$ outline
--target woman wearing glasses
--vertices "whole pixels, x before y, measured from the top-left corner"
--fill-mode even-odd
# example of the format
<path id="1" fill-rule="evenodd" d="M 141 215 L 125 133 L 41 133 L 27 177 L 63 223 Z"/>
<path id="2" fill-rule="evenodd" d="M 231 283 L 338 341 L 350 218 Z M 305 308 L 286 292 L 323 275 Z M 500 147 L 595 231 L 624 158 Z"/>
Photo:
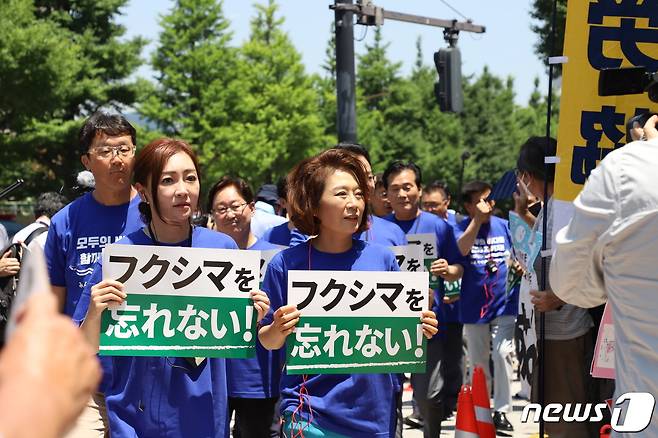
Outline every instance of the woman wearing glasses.
<path id="1" fill-rule="evenodd" d="M 257 356 L 249 359 L 227 359 L 229 407 L 229 416 L 235 411 L 234 435 L 243 438 L 260 438 L 270 436 L 279 437 L 279 416 L 275 414 L 275 407 L 279 394 L 279 385 L 282 363 L 280 351 L 268 351 L 257 342 Z M 240 249 L 257 250 L 272 250 L 278 247 L 262 239 L 257 239 L 251 230 L 251 220 L 255 210 L 253 192 L 247 183 L 240 178 L 224 176 L 210 189 L 208 199 L 208 211 L 211 212 L 215 230 L 228 235 L 234 239 Z"/>
<path id="2" fill-rule="evenodd" d="M 227 414 L 227 382 L 225 359 L 205 359 L 199 363 L 182 358 L 142 357 L 118 357 L 112 357 L 111 375 L 105 377 L 109 383 L 105 393 L 111 436 L 228 437 L 229 420 Z M 117 242 L 123 244 L 161 246 L 177 246 L 236 249 L 235 242 L 228 236 L 199 227 L 192 227 L 190 220 L 199 200 L 200 178 L 196 156 L 187 144 L 181 140 L 161 139 L 148 144 L 136 158 L 134 170 L 135 187 L 142 198 L 139 208 L 146 226 Z M 98 349 L 101 315 L 109 305 L 123 302 L 127 296 L 123 284 L 111 279 L 102 279 L 102 265 L 98 262 L 75 311 L 74 320 L 79 321 L 86 337 L 94 348 Z M 251 295 L 260 320 L 269 307 L 269 301 L 261 291 Z"/>
<path id="3" fill-rule="evenodd" d="M 369 191 L 366 171 L 356 155 L 344 150 L 330 149 L 297 165 L 289 176 L 289 186 L 297 188 L 288 197 L 291 220 L 300 231 L 314 237 L 303 243 L 280 252 L 270 262 L 265 277 L 263 287 L 271 299 L 272 308 L 263 321 L 264 326 L 259 330 L 259 337 L 265 348 L 278 349 L 282 347 L 299 322 L 300 314 L 295 305 L 287 304 L 288 271 L 293 270 L 367 271 L 399 271 L 393 252 L 384 247 L 352 238 L 355 233 L 363 231 L 367 226 L 367 210 Z M 283 432 L 286 437 L 294 436 L 336 438 L 366 438 L 395 436 L 398 381 L 395 374 L 332 374 L 303 376 L 284 373 L 281 378 L 281 408 L 284 418 Z M 424 311 L 422 321 L 423 332 L 427 338 L 437 332 L 437 322 L 433 312 Z"/>

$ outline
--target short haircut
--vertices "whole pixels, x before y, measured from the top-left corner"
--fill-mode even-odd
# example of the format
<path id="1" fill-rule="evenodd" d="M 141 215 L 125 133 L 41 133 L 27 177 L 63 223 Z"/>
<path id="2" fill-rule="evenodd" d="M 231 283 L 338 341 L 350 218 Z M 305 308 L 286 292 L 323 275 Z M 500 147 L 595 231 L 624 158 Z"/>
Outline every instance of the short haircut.
<path id="1" fill-rule="evenodd" d="M 363 145 L 356 143 L 341 142 L 334 146 L 334 149 L 342 150 L 346 150 L 358 156 L 363 156 L 370 165 L 371 161 L 369 153 Z"/>
<path id="2" fill-rule="evenodd" d="M 51 218 L 69 202 L 66 197 L 56 192 L 45 192 L 38 197 L 34 209 L 35 219 L 44 216 Z"/>
<path id="3" fill-rule="evenodd" d="M 394 161 L 388 166 L 384 172 L 383 176 L 383 180 L 385 188 L 387 189 L 391 178 L 405 170 L 410 170 L 414 172 L 415 176 L 415 183 L 418 188 L 421 188 L 422 179 L 422 175 L 421 170 L 415 163 L 411 161 L 407 162 L 399 161 Z"/>
<path id="4" fill-rule="evenodd" d="M 292 223 L 303 233 L 309 235 L 317 235 L 319 231 L 319 220 L 315 217 L 315 213 L 318 209 L 321 197 L 325 188 L 326 179 L 337 170 L 345 171 L 354 177 L 363 194 L 364 202 L 364 210 L 362 219 L 357 232 L 367 230 L 369 209 L 368 204 L 369 198 L 368 179 L 363 165 L 355 154 L 343 149 L 329 149 L 315 156 L 304 160 L 297 164 L 288 176 L 288 186 L 296 188 L 288 194 L 289 213 Z"/>
<path id="5" fill-rule="evenodd" d="M 150 186 L 153 208 L 162 220 L 157 193 L 160 179 L 164 168 L 169 159 L 178 153 L 182 152 L 187 154 L 192 159 L 198 178 L 199 184 L 201 184 L 201 174 L 196 155 L 189 145 L 185 142 L 181 140 L 168 138 L 161 138 L 151 142 L 140 151 L 135 160 L 133 179 L 135 183 L 139 183 L 145 187 Z M 142 220 L 147 224 L 152 220 L 150 208 L 144 203 L 140 203 L 139 210 L 142 216 Z M 198 210 L 199 206 L 197 205 L 192 207 Z"/>
<path id="6" fill-rule="evenodd" d="M 547 141 L 546 137 L 541 137 L 533 136 L 528 139 L 521 147 L 520 153 L 517 162 L 517 169 L 522 172 L 526 172 L 538 180 L 543 181 L 553 182 L 555 178 L 555 164 L 545 164 L 545 157 L 555 156 L 557 149 L 557 142 L 553 137 Z"/>
<path id="7" fill-rule="evenodd" d="M 208 194 L 207 211 L 210 212 L 213 210 L 213 205 L 215 196 L 224 189 L 230 186 L 233 186 L 244 200 L 248 203 L 252 203 L 254 200 L 254 195 L 252 190 L 246 181 L 238 177 L 224 176 L 212 186 Z"/>
<path id="8" fill-rule="evenodd" d="M 472 196 L 478 194 L 482 193 L 488 190 L 492 190 L 492 186 L 488 183 L 480 181 L 474 181 L 464 184 L 462 189 L 461 196 L 463 203 L 472 203 Z"/>
<path id="9" fill-rule="evenodd" d="M 451 195 L 449 191 L 448 184 L 442 181 L 434 181 L 426 186 L 423 191 L 424 194 L 428 194 L 433 193 L 439 191 L 442 193 L 443 198 L 447 200 L 451 198 Z"/>
<path id="10" fill-rule="evenodd" d="M 130 136 L 132 141 L 133 145 L 137 146 L 136 137 L 136 130 L 122 114 L 111 114 L 99 111 L 91 115 L 85 122 L 79 132 L 79 142 L 80 154 L 83 155 L 87 153 L 97 135 L 103 134 L 109 137 L 124 136 Z"/>

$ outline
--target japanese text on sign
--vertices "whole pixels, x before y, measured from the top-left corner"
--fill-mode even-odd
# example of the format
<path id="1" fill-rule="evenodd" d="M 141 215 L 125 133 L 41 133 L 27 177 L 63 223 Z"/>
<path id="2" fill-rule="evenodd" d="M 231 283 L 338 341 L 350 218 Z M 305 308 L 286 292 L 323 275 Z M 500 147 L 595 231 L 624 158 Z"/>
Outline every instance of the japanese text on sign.
<path id="1" fill-rule="evenodd" d="M 298 374 L 302 373 L 415 372 L 423 372 L 425 361 L 425 343 L 420 322 L 420 313 L 427 308 L 428 273 L 422 272 L 372 272 L 290 271 L 288 278 L 288 304 L 296 304 L 302 315 L 296 329 L 287 341 L 288 361 L 288 373 Z"/>
<path id="2" fill-rule="evenodd" d="M 432 233 L 420 233 L 416 234 L 408 234 L 407 238 L 409 245 L 417 245 L 422 249 L 424 270 L 430 272 L 430 267 L 433 261 L 435 261 L 438 257 L 438 253 L 436 243 L 436 235 Z M 440 278 L 430 273 L 430 277 L 429 287 L 433 289 L 439 288 L 440 284 Z"/>
<path id="3" fill-rule="evenodd" d="M 255 314 L 249 293 L 258 288 L 259 252 L 214 249 L 121 245 L 109 245 L 103 253 L 103 278 L 112 278 L 124 283 L 128 297 L 125 302 L 104 312 L 101 327 L 101 343 L 100 350 L 102 354 L 159 356 L 164 355 L 222 357 L 246 357 L 253 354 L 255 346 Z"/>

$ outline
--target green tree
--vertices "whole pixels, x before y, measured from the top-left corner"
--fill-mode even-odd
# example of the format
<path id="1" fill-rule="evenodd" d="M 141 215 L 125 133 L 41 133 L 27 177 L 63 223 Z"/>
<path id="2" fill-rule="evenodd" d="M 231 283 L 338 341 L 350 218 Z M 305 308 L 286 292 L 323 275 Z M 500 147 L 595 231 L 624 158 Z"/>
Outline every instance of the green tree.
<path id="1" fill-rule="evenodd" d="M 277 17 L 277 6 L 273 0 L 266 5 L 256 5 L 256 16 L 252 19 L 250 39 L 240 48 L 238 75 L 240 79 L 233 84 L 241 97 L 240 104 L 232 109 L 230 124 L 215 131 L 215 158 L 209 165 L 209 172 L 216 177 L 224 173 L 239 174 L 250 180 L 254 186 L 273 181 L 277 178 L 284 175 L 300 160 L 330 144 L 331 139 L 324 134 L 318 106 L 319 100 L 310 77 L 305 73 L 301 57 L 282 28 L 283 19 Z"/>
<path id="2" fill-rule="evenodd" d="M 402 63 L 392 63 L 387 57 L 387 50 L 390 43 L 383 44 L 382 39 L 381 29 L 378 25 L 375 29 L 373 45 L 366 44 L 366 52 L 357 57 L 358 61 L 356 83 L 361 95 L 365 108 L 369 110 L 376 109 L 381 109 L 386 103 L 386 97 L 390 95 L 390 88 L 399 81 L 399 71 Z"/>
<path id="3" fill-rule="evenodd" d="M 312 77 L 313 86 L 317 93 L 321 122 L 324 129 L 324 134 L 329 138 L 331 143 L 337 142 L 337 108 L 336 85 L 336 55 L 335 26 L 333 21 L 330 27 L 330 35 L 325 52 L 325 59 L 322 65 L 323 75 L 314 74 Z"/>
<path id="4" fill-rule="evenodd" d="M 472 154 L 467 163 L 464 180 L 477 179 L 489 182 L 495 182 L 506 171 L 514 168 L 518 152 L 518 147 L 524 139 L 525 134 L 519 126 L 516 115 L 518 108 L 514 101 L 513 81 L 511 77 L 504 80 L 495 76 L 485 67 L 481 75 L 465 84 L 464 89 L 465 100 L 464 111 L 460 117 L 464 132 L 464 143 Z"/>
<path id="5" fill-rule="evenodd" d="M 82 118 L 101 107 L 119 109 L 134 104 L 143 85 L 127 79 L 140 64 L 139 54 L 144 43 L 142 39 L 121 40 L 126 30 L 115 22 L 116 16 L 127 0 L 8 0 L 0 12 L 0 64 L 0 83 L 10 85 L 3 88 L 3 98 L 0 102 L 0 112 L 2 135 L 0 142 L 0 158 L 7 170 L 2 172 L 0 179 L 3 183 L 19 174 L 27 179 L 27 188 L 20 193 L 27 195 L 72 185 L 77 170 L 81 168 L 77 146 L 77 135 Z M 16 102 L 22 95 L 23 103 Z"/>
<path id="6" fill-rule="evenodd" d="M 408 82 L 415 87 L 420 98 L 420 103 L 408 102 L 414 106 L 419 105 L 416 114 L 417 123 L 426 146 L 422 154 L 418 157 L 418 161 L 423 171 L 423 179 L 426 184 L 436 180 L 441 180 L 447 182 L 452 191 L 457 191 L 460 163 L 460 157 L 463 150 L 463 131 L 458 115 L 451 113 L 444 113 L 440 111 L 434 92 L 434 84 L 438 78 L 435 67 L 426 65 L 420 38 L 418 38 L 416 45 L 416 61 Z"/>
<path id="7" fill-rule="evenodd" d="M 535 52 L 543 63 L 547 61 L 548 57 L 561 55 L 563 50 L 566 22 L 567 4 L 567 0 L 557 0 L 556 35 L 554 53 L 550 53 L 551 47 L 552 11 L 554 0 L 533 0 L 530 12 L 530 16 L 537 21 L 531 25 L 531 29 L 537 34 L 538 40 L 535 44 Z M 556 76 L 560 76 L 560 69 L 557 69 Z"/>
<path id="8" fill-rule="evenodd" d="M 544 136 L 546 133 L 546 124 L 547 102 L 546 97 L 542 95 L 539 89 L 539 77 L 534 80 L 534 88 L 526 107 L 521 108 L 515 113 L 518 125 L 526 138 L 530 136 Z M 554 95 L 552 104 L 551 135 L 557 138 L 557 126 L 559 115 L 559 96 Z"/>
<path id="9" fill-rule="evenodd" d="M 237 103 L 239 98 L 231 86 L 237 75 L 237 50 L 229 45 L 232 35 L 229 29 L 230 24 L 223 15 L 223 2 L 212 0 L 177 0 L 168 14 L 162 17 L 160 22 L 162 30 L 159 36 L 159 45 L 152 58 L 152 65 L 157 74 L 157 86 L 139 108 L 140 113 L 153 122 L 166 134 L 183 138 L 198 149 L 201 163 L 205 168 L 212 159 L 214 130 L 229 123 L 232 109 Z"/>

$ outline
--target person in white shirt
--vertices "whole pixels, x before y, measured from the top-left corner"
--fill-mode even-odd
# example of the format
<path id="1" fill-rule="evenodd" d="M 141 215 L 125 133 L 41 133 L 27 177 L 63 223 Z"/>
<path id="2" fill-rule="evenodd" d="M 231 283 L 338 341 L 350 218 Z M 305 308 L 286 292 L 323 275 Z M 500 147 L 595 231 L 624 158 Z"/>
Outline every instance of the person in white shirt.
<path id="1" fill-rule="evenodd" d="M 50 218 L 68 203 L 67 198 L 60 194 L 55 192 L 47 192 L 40 195 L 37 200 L 34 209 L 35 222 L 28 225 L 16 233 L 12 239 L 12 243 L 16 243 L 20 242 L 27 243 L 27 239 L 36 241 L 43 250 L 47 235 L 47 230 L 50 224 Z M 32 235 L 39 229 L 46 229 L 41 233 Z M 33 235 L 32 240 L 29 237 Z"/>
<path id="2" fill-rule="evenodd" d="M 551 265 L 550 278 L 554 293 L 563 301 L 582 307 L 592 307 L 608 302 L 612 309 L 616 342 L 615 356 L 616 378 L 615 398 L 630 391 L 647 392 L 658 398 L 658 332 L 655 325 L 658 312 L 658 270 L 655 265 L 658 248 L 658 134 L 655 127 L 658 116 L 652 116 L 643 128 L 648 141 L 635 141 L 608 154 L 592 172 L 585 186 L 574 202 L 574 214 L 569 224 L 557 233 L 555 251 Z M 658 436 L 658 417 L 654 415 L 647 429 L 642 432 L 642 436 Z M 637 436 L 621 434 L 617 436 Z"/>

